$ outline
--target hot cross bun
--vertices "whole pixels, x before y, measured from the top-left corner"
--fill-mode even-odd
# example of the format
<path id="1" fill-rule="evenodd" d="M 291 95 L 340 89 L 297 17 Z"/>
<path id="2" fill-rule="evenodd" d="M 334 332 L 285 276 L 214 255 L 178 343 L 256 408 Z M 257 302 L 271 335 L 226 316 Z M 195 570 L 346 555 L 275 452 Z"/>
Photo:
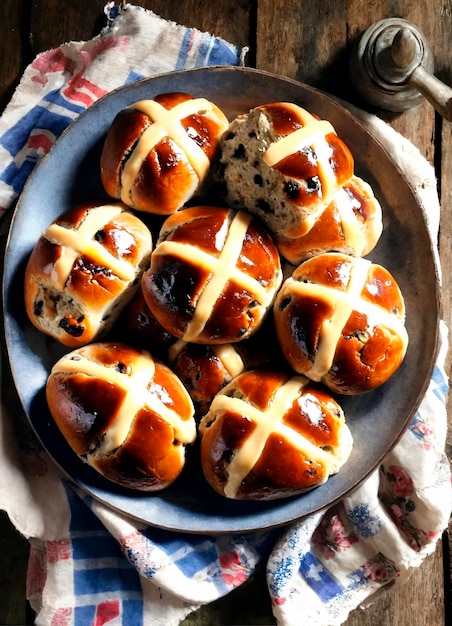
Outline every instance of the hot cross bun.
<path id="1" fill-rule="evenodd" d="M 220 161 L 222 165 L 227 204 L 235 208 L 245 208 L 262 219 L 273 233 L 293 237 L 298 235 L 298 229 L 305 219 L 318 216 L 332 201 L 338 189 L 349 182 L 354 172 L 354 159 L 349 149 L 337 134 L 330 122 L 320 119 L 296 104 L 283 102 L 277 102 L 260 106 L 234 119 L 220 141 Z"/>
<path id="2" fill-rule="evenodd" d="M 166 366 L 146 352 L 120 343 L 101 342 L 82 347 L 67 354 L 55 363 L 48 377 L 46 391 L 48 405 L 55 422 L 75 453 L 108 479 L 123 486 L 144 491 L 155 491 L 165 488 L 179 476 L 184 466 L 186 447 L 194 442 L 197 436 L 191 399 L 177 376 Z"/>
<path id="3" fill-rule="evenodd" d="M 208 344 L 230 343 L 245 339 L 258 329 L 269 311 L 282 281 L 282 274 L 278 250 L 271 236 L 261 222 L 249 214 L 215 206 L 198 206 L 179 211 L 165 220 L 156 246 L 152 254 L 150 268 L 144 273 L 141 284 L 145 300 L 158 321 L 171 334 L 188 342 Z"/>
<path id="4" fill-rule="evenodd" d="M 202 468 L 207 481 L 216 491 L 228 498 L 246 500 L 269 500 L 299 494 L 325 483 L 330 475 L 336 473 L 349 457 L 352 447 L 352 437 L 340 406 L 324 388 L 302 376 L 294 376 L 278 371 L 250 371 L 240 375 L 215 396 L 209 411 L 203 418 L 199 427 L 201 439 L 200 445 Z"/>
<path id="5" fill-rule="evenodd" d="M 101 177 L 105 190 L 111 197 L 120 199 L 127 205 L 138 210 L 160 215 L 169 215 L 184 205 L 198 190 L 206 178 L 217 149 L 219 139 L 228 126 L 228 120 L 217 106 L 204 98 L 196 98 L 184 93 L 168 93 L 159 95 L 153 99 L 140 101 L 119 112 L 108 131 L 101 156 Z"/>
<path id="6" fill-rule="evenodd" d="M 381 385 L 389 379 L 399 367 L 405 355 L 408 343 L 408 337 L 405 325 L 405 306 L 402 294 L 396 281 L 387 269 L 366 259 L 335 253 L 325 253 L 303 262 L 283 284 L 274 303 L 275 327 L 282 351 L 289 364 L 297 373 L 302 374 L 315 381 L 321 381 L 334 392 L 351 395 L 368 391 Z"/>
<path id="7" fill-rule="evenodd" d="M 319 254 L 332 251 L 358 256 L 365 256 L 376 246 L 382 233 L 382 209 L 370 185 L 360 178 L 354 175 L 349 182 L 337 191 L 331 203 L 317 216 L 304 220 L 303 228 L 299 228 L 299 233 L 290 237 L 283 234 L 275 235 L 278 248 L 282 256 L 291 264 L 298 265 L 306 259 Z"/>
<path id="8" fill-rule="evenodd" d="M 146 225 L 121 203 L 105 204 L 88 203 L 69 210 L 57 218 L 40 237 L 29 258 L 25 273 L 24 294 L 27 314 L 35 327 L 67 346 L 77 347 L 99 338 L 111 328 L 121 312 L 139 288 L 141 275 L 148 266 L 152 249 L 152 236 Z"/>

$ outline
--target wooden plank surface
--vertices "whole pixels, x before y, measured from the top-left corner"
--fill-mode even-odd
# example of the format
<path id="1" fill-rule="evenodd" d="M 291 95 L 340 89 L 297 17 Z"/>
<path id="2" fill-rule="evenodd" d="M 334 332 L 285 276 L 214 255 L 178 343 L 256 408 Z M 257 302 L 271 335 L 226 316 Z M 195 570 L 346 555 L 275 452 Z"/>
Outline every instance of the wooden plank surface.
<path id="1" fill-rule="evenodd" d="M 0 3 L 0 22 L 3 26 L 1 31 L 0 44 L 1 61 L 0 70 L 0 111 L 2 111 L 13 94 L 19 76 L 24 65 L 24 56 L 25 56 L 22 36 L 23 32 L 23 26 L 24 14 L 22 2 L 15 2 L 11 0 Z"/>
<path id="2" fill-rule="evenodd" d="M 172 20 L 213 33 L 237 44 L 249 46 L 248 63 L 269 71 L 294 78 L 359 104 L 348 78 L 348 60 L 351 49 L 367 26 L 381 18 L 398 16 L 408 19 L 422 28 L 433 50 L 437 76 L 452 85 L 451 53 L 452 20 L 450 0 L 374 0 L 371 4 L 358 0 L 246 0 L 216 2 L 149 0 L 136 3 Z M 0 109 L 4 108 L 25 65 L 38 53 L 66 41 L 87 39 L 99 32 L 105 22 L 103 15 L 104 0 L 81 3 L 77 0 L 42 0 L 30 3 L 26 0 L 4 0 L 0 5 L 1 36 L 0 41 Z M 403 586 L 392 589 L 364 611 L 359 608 L 350 615 L 345 626 L 424 626 L 438 626 L 445 623 L 445 605 L 442 543 Z M 426 102 L 416 109 L 399 115 L 380 114 L 397 130 L 410 139 L 436 168 L 441 193 L 442 209 L 440 248 L 444 277 L 444 320 L 452 322 L 451 306 L 452 175 L 452 125 L 439 119 Z M 265 584 L 265 569 L 262 564 L 250 581 L 225 598 L 199 610 L 183 622 L 187 626 L 206 626 L 242 624 L 274 624 Z M 15 531 L 3 514 L 0 518 L 0 566 L 4 575 L 0 580 L 0 624 L 32 624 L 24 599 L 27 544 Z M 13 566 L 15 576 L 7 575 Z"/>

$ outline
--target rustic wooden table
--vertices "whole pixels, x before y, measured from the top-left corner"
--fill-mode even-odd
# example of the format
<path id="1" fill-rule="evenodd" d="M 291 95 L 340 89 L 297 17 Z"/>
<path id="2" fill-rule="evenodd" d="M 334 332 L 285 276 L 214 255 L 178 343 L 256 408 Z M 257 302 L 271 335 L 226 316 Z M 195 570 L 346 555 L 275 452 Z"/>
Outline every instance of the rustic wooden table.
<path id="1" fill-rule="evenodd" d="M 374 0 L 370 2 L 354 0 L 224 0 L 220 2 L 141 0 L 135 3 L 177 22 L 211 32 L 239 45 L 249 47 L 246 64 L 284 76 L 291 77 L 358 104 L 348 77 L 348 61 L 352 46 L 369 25 L 384 18 L 401 16 L 423 29 L 432 49 L 437 77 L 452 85 L 452 0 Z M 66 41 L 89 39 L 104 26 L 103 1 L 55 0 L 4 0 L 0 4 L 0 111 L 6 106 L 24 68 L 36 54 Z M 347 626 L 415 626 L 451 623 L 449 555 L 447 531 L 434 552 L 403 586 L 389 591 L 366 610 L 356 609 L 346 622 Z M 378 113 L 396 129 L 414 143 L 436 169 L 442 205 L 440 248 L 444 277 L 444 320 L 452 322 L 451 296 L 452 174 L 452 126 L 437 115 L 426 101 L 415 109 L 399 114 Z M 25 583 L 27 544 L 3 514 L 0 518 L 0 624 L 32 624 L 33 617 L 25 602 Z M 265 587 L 264 568 L 260 567 L 249 582 L 227 597 L 195 613 L 185 621 L 184 625 L 259 624 L 275 624 Z"/>

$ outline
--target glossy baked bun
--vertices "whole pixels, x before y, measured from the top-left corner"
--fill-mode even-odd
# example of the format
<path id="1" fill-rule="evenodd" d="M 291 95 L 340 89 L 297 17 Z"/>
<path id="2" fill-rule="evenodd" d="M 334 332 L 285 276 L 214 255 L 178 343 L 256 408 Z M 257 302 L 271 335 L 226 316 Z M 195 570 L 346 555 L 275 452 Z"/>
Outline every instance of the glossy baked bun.
<path id="1" fill-rule="evenodd" d="M 185 341 L 207 344 L 230 343 L 245 339 L 259 328 L 271 306 L 282 279 L 279 253 L 273 240 L 261 222 L 247 213 L 214 206 L 186 208 L 169 217 L 163 224 L 158 242 L 152 255 L 150 268 L 143 274 L 142 287 L 145 300 L 155 317 L 168 332 Z"/>
<path id="2" fill-rule="evenodd" d="M 131 341 L 135 344 L 148 350 L 153 354 L 157 355 L 165 360 L 167 355 L 168 348 L 178 341 L 176 337 L 167 332 L 157 320 L 146 303 L 141 287 L 132 300 L 125 309 L 118 324 L 117 333 L 125 341 Z"/>
<path id="3" fill-rule="evenodd" d="M 340 252 L 354 256 L 364 256 L 370 252 L 378 242 L 382 233 L 382 213 L 381 206 L 376 198 L 370 185 L 357 176 L 353 176 L 351 180 L 336 192 L 333 200 L 319 216 L 313 219 L 307 218 L 300 227 L 298 236 L 289 237 L 282 234 L 276 236 L 277 245 L 281 255 L 291 264 L 297 265 L 308 258 L 327 252 L 333 251 Z"/>
<path id="4" fill-rule="evenodd" d="M 66 355 L 55 364 L 47 380 L 46 391 L 49 409 L 57 425 L 74 452 L 106 478 L 125 487 L 145 491 L 161 490 L 171 484 L 180 474 L 184 466 L 186 446 L 194 442 L 196 437 L 196 427 L 193 416 L 193 404 L 182 383 L 169 368 L 153 358 L 149 353 L 123 344 L 106 342 L 87 345 Z"/>
<path id="5" fill-rule="evenodd" d="M 248 339 L 239 342 L 213 345 L 189 343 L 179 340 L 168 349 L 167 361 L 171 368 L 179 377 L 186 387 L 195 405 L 197 412 L 197 416 L 202 416 L 207 412 L 215 395 L 236 376 L 249 369 L 277 367 L 284 364 L 284 359 L 280 351 L 271 317 L 268 317 L 260 329 Z"/>
<path id="6" fill-rule="evenodd" d="M 244 371 L 245 364 L 237 348 L 242 342 L 233 344 L 206 345 L 177 341 L 169 350 L 168 358 L 171 369 L 178 375 L 189 393 L 195 406 L 198 416 L 207 412 L 214 396 L 237 375 Z"/>
<path id="7" fill-rule="evenodd" d="M 253 500 L 269 500 L 299 494 L 325 483 L 330 475 L 336 473 L 349 457 L 352 447 L 352 437 L 340 406 L 325 389 L 302 376 L 293 376 L 273 371 L 250 371 L 238 376 L 215 397 L 209 411 L 203 418 L 200 425 L 201 442 L 200 447 L 202 468 L 207 480 L 216 491 L 230 499 Z"/>
<path id="8" fill-rule="evenodd" d="M 142 272 L 148 267 L 152 248 L 152 236 L 146 225 L 121 203 L 103 204 L 88 203 L 69 210 L 55 220 L 40 237 L 30 256 L 25 272 L 24 293 L 27 314 L 35 327 L 67 346 L 78 347 L 101 337 L 111 328 L 121 312 L 139 288 Z"/>
<path id="9" fill-rule="evenodd" d="M 332 201 L 337 191 L 350 180 L 354 172 L 354 161 L 349 149 L 339 137 L 330 123 L 320 119 L 293 103 L 277 102 L 260 106 L 234 119 L 220 142 L 221 162 L 224 169 L 224 180 L 227 192 L 226 197 L 228 204 L 235 208 L 245 208 L 262 219 L 273 233 L 293 236 L 306 218 L 319 215 Z"/>
<path id="10" fill-rule="evenodd" d="M 138 210 L 161 215 L 171 214 L 185 204 L 199 188 L 207 176 L 221 136 L 228 126 L 228 120 L 217 106 L 204 98 L 195 98 L 185 93 L 166 93 L 149 100 L 140 101 L 119 112 L 108 131 L 101 156 L 101 177 L 105 190 L 110 196 L 120 199 L 129 206 Z"/>
<path id="11" fill-rule="evenodd" d="M 397 282 L 387 269 L 368 260 L 337 253 L 327 253 L 310 259 L 301 264 L 283 284 L 274 304 L 275 327 L 282 351 L 291 367 L 297 372 L 315 381 L 321 381 L 334 392 L 351 395 L 369 391 L 384 383 L 399 367 L 405 355 L 408 343 L 408 335 L 404 324 L 405 316 L 404 300 Z"/>

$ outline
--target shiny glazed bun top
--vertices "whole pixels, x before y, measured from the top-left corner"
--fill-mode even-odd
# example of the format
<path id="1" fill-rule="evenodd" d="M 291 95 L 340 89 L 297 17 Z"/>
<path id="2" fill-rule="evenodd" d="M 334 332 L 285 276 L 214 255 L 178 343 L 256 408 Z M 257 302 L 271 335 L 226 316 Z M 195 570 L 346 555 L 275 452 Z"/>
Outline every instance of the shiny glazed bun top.
<path id="1" fill-rule="evenodd" d="M 206 177 L 217 148 L 219 139 L 228 126 L 228 120 L 217 106 L 204 98 L 196 98 L 184 93 L 169 93 L 158 95 L 154 99 L 140 101 L 119 112 L 113 121 L 106 137 L 101 157 L 101 177 L 105 190 L 110 196 L 120 199 L 127 205 L 138 210 L 161 215 L 169 215 L 184 205 L 198 189 Z"/>
<path id="2" fill-rule="evenodd" d="M 381 236 L 383 227 L 381 206 L 374 194 L 371 186 L 359 177 L 354 175 L 351 180 L 337 191 L 331 203 L 317 217 L 304 219 L 303 226 L 296 235 L 291 237 L 283 234 L 276 235 L 277 246 L 282 256 L 291 264 L 297 265 L 308 258 L 327 252 L 339 252 L 355 256 L 365 256 L 375 247 Z"/>
<path id="3" fill-rule="evenodd" d="M 337 253 L 327 253 L 312 258 L 302 263 L 284 283 L 275 301 L 274 308 L 275 327 L 283 354 L 293 369 L 315 381 L 321 381 L 336 393 L 353 394 L 368 391 L 384 383 L 399 367 L 405 355 L 408 343 L 408 337 L 405 325 L 405 306 L 402 294 L 396 281 L 387 269 L 368 260 Z"/>
<path id="4" fill-rule="evenodd" d="M 208 344 L 231 343 L 247 338 L 259 328 L 271 306 L 282 279 L 279 253 L 271 236 L 261 222 L 249 214 L 215 206 L 202 206 L 181 210 L 165 220 L 156 246 L 151 258 L 150 268 L 142 275 L 142 289 L 145 300 L 158 321 L 168 332 L 185 341 Z"/>
<path id="5" fill-rule="evenodd" d="M 198 418 L 207 412 L 214 397 L 220 390 L 234 378 L 246 370 L 285 367 L 285 363 L 280 351 L 271 317 L 269 315 L 260 328 L 247 339 L 232 343 L 207 345 L 209 344 L 189 343 L 179 340 L 169 348 L 166 362 L 180 378 L 189 392 L 195 406 Z"/>
<path id="6" fill-rule="evenodd" d="M 193 404 L 182 383 L 169 368 L 153 358 L 149 353 L 120 343 L 100 342 L 80 348 L 62 357 L 53 367 L 47 381 L 46 392 L 49 409 L 58 427 L 76 454 L 108 479 L 127 487 L 147 491 L 159 490 L 171 484 L 179 475 L 184 467 L 186 446 L 194 442 L 196 435 Z"/>
<path id="7" fill-rule="evenodd" d="M 291 376 L 281 371 L 248 371 L 233 379 L 214 399 L 208 412 L 202 420 L 200 426 L 202 467 L 206 478 L 213 488 L 221 494 L 232 499 L 255 500 L 268 500 L 294 495 L 311 489 L 325 483 L 330 475 L 336 473 L 348 458 L 352 449 L 352 438 L 341 408 L 323 386 L 313 383 L 303 376 Z"/>
<path id="8" fill-rule="evenodd" d="M 152 249 L 152 236 L 147 226 L 122 203 L 99 204 L 87 203 L 66 211 L 50 224 L 38 240 L 30 256 L 25 272 L 24 295 L 27 314 L 36 328 L 70 347 L 81 346 L 99 337 L 110 329 L 123 309 L 137 291 L 142 272 L 148 266 Z"/>
<path id="9" fill-rule="evenodd" d="M 233 120 L 227 132 L 223 135 L 220 145 L 228 203 L 235 208 L 245 208 L 262 218 L 273 233 L 280 233 L 293 236 L 306 218 L 317 215 L 331 203 L 337 190 L 349 181 L 354 172 L 354 161 L 349 149 L 336 133 L 330 122 L 322 120 L 296 104 L 284 102 L 276 102 L 257 107 Z"/>

